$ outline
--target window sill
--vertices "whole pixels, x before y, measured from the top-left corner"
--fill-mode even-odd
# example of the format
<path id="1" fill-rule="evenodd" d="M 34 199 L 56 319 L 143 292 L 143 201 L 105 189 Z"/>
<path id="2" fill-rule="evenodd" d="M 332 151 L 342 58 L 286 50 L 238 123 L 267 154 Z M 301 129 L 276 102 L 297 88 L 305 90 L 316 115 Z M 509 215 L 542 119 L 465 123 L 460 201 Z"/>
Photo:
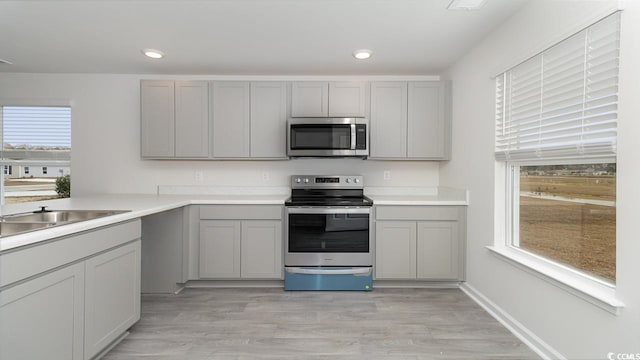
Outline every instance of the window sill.
<path id="1" fill-rule="evenodd" d="M 615 297 L 615 286 L 584 275 L 572 269 L 545 260 L 521 250 L 504 246 L 486 246 L 490 251 L 498 257 L 517 267 L 530 273 L 580 298 L 613 314 L 618 315 L 620 311 L 625 305 Z"/>

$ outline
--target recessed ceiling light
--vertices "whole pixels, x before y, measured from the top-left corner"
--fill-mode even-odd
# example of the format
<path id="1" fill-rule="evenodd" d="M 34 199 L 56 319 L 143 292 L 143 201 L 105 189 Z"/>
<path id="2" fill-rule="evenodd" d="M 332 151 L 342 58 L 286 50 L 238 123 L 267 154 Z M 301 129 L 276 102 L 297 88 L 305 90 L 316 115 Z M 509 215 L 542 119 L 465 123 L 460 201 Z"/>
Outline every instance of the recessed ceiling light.
<path id="1" fill-rule="evenodd" d="M 142 52 L 144 55 L 150 58 L 156 59 L 160 59 L 164 57 L 165 56 L 163 52 L 159 50 L 153 49 L 143 49 Z"/>
<path id="2" fill-rule="evenodd" d="M 12 62 L 2 59 L 0 59 L 0 64 L 12 65 Z"/>
<path id="3" fill-rule="evenodd" d="M 452 0 L 447 7 L 448 10 L 476 10 L 480 8 L 485 4 L 487 0 Z"/>
<path id="4" fill-rule="evenodd" d="M 353 52 L 354 59 L 355 58 L 361 60 L 369 59 L 372 55 L 372 51 L 367 49 L 360 49 Z"/>

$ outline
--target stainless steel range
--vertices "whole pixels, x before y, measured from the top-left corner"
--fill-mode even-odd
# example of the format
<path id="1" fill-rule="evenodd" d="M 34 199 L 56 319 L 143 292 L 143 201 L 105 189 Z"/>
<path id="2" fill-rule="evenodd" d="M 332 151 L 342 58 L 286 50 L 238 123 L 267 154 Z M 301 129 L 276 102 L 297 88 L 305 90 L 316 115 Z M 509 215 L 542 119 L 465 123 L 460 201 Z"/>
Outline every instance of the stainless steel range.
<path id="1" fill-rule="evenodd" d="M 285 290 L 372 290 L 372 249 L 370 228 L 372 223 L 371 212 L 372 201 L 363 195 L 364 181 L 363 176 L 345 176 L 295 175 L 291 177 L 292 196 L 285 204 L 285 235 L 286 241 L 285 264 Z"/>

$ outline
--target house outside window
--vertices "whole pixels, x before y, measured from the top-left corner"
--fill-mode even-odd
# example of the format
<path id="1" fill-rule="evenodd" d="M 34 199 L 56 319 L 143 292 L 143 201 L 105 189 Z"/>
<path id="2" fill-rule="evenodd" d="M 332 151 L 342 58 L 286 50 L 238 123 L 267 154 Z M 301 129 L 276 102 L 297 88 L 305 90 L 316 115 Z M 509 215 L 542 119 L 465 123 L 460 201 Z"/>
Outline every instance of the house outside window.
<path id="1" fill-rule="evenodd" d="M 616 159 L 619 43 L 620 16 L 617 12 L 498 76 L 496 80 L 496 160 L 505 164 L 506 172 L 506 246 L 573 270 L 597 281 L 616 283 Z"/>
<path id="2" fill-rule="evenodd" d="M 55 188 L 56 177 L 48 175 L 53 166 L 52 172 L 62 176 L 70 173 L 71 133 L 71 108 L 67 106 L 17 106 L 11 104 L 0 104 L 0 126 L 2 126 L 2 154 L 0 161 L 5 168 L 0 188 L 0 198 L 3 204 L 43 200 L 47 199 L 58 198 Z M 23 169 L 14 176 L 9 177 L 12 165 Z M 20 176 L 29 178 L 27 185 Z M 28 191 L 24 186 L 29 185 Z"/>

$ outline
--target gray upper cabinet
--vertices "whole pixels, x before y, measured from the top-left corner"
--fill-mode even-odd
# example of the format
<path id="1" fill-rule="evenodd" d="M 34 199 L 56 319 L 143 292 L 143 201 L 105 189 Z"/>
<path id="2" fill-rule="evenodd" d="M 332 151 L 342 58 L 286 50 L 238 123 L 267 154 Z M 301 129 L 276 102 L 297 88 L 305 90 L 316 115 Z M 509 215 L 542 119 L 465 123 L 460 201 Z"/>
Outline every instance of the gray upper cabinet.
<path id="1" fill-rule="evenodd" d="M 408 82 L 408 135 L 407 154 L 408 158 L 445 160 L 449 158 L 450 123 L 447 112 L 448 90 L 448 82 Z"/>
<path id="2" fill-rule="evenodd" d="M 251 134 L 250 147 L 250 152 L 251 158 L 286 158 L 286 122 L 287 118 L 286 107 L 287 102 L 286 95 L 286 82 L 252 82 L 251 87 L 250 130 Z"/>
<path id="3" fill-rule="evenodd" d="M 407 154 L 407 82 L 373 82 L 371 86 L 370 153 L 370 158 L 406 158 Z"/>
<path id="4" fill-rule="evenodd" d="M 365 109 L 366 87 L 367 83 L 363 82 L 329 82 L 329 107 L 328 112 L 330 117 L 365 117 L 366 113 Z"/>
<path id="5" fill-rule="evenodd" d="M 450 151 L 450 103 L 449 94 L 450 88 L 447 82 L 437 81 L 425 81 L 423 82 L 374 82 L 371 86 L 371 158 L 390 159 L 423 160 L 448 160 Z"/>
<path id="6" fill-rule="evenodd" d="M 209 156 L 209 108 L 208 85 L 208 81 L 175 81 L 175 156 L 189 158 L 204 158 Z"/>
<path id="7" fill-rule="evenodd" d="M 326 82 L 292 82 L 291 115 L 293 117 L 327 117 L 329 113 L 329 97 L 328 93 L 329 89 L 329 84 Z"/>
<path id="8" fill-rule="evenodd" d="M 213 146 L 212 157 L 217 158 L 248 158 L 250 154 L 250 82 L 228 81 L 215 81 L 211 83 L 212 125 L 212 132 Z"/>
<path id="9" fill-rule="evenodd" d="M 296 82 L 292 83 L 291 104 L 291 117 L 365 117 L 367 114 L 366 110 L 367 98 L 368 82 Z"/>
<path id="10" fill-rule="evenodd" d="M 174 81 L 142 80 L 141 83 L 141 156 L 154 158 L 175 157 L 175 122 L 174 99 Z"/>

